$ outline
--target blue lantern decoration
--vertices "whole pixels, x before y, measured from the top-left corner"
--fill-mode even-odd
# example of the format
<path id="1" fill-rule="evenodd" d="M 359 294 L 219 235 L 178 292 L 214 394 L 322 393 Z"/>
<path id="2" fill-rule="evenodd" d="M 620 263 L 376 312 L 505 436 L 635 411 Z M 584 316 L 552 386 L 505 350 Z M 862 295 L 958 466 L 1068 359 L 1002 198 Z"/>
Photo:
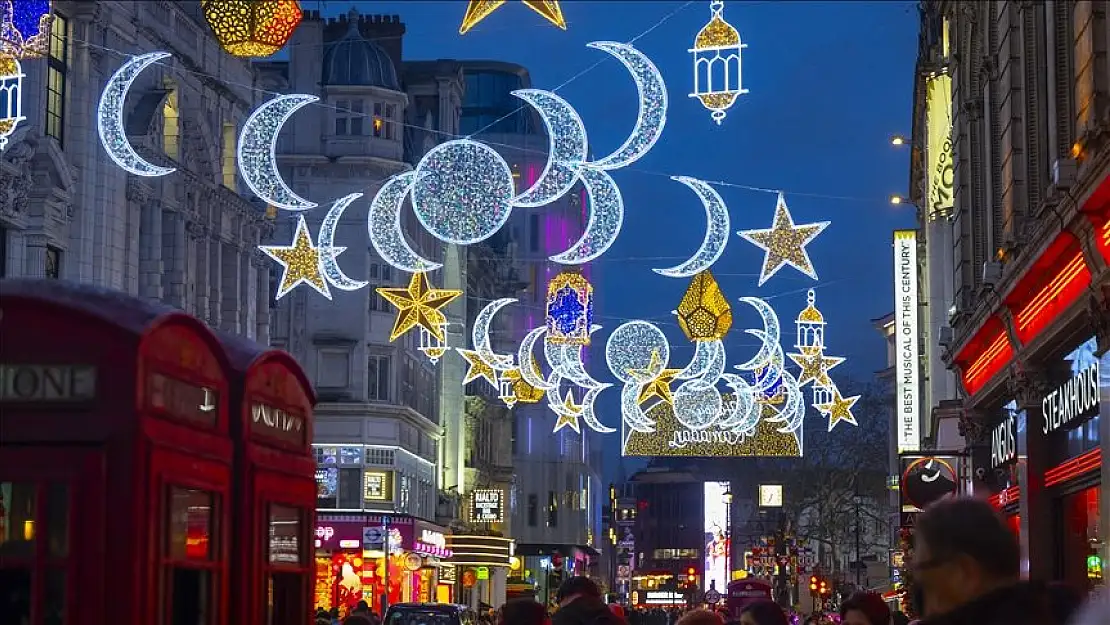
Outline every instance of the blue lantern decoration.
<path id="1" fill-rule="evenodd" d="M 777 404 L 782 403 L 785 399 L 785 389 L 782 378 L 781 371 L 778 367 L 772 365 L 754 370 L 755 384 L 757 388 L 765 388 L 762 392 L 757 394 L 756 401 L 760 403 L 771 404 Z"/>
<path id="2" fill-rule="evenodd" d="M 592 286 L 580 273 L 564 272 L 556 276 L 548 285 L 546 311 L 546 323 L 547 329 L 546 342 L 554 344 L 590 345 L 590 329 L 593 319 L 593 301 Z"/>
<path id="3" fill-rule="evenodd" d="M 37 58 L 46 55 L 49 50 L 51 27 L 53 19 L 50 0 L 0 0 L 0 50 L 21 59 Z"/>

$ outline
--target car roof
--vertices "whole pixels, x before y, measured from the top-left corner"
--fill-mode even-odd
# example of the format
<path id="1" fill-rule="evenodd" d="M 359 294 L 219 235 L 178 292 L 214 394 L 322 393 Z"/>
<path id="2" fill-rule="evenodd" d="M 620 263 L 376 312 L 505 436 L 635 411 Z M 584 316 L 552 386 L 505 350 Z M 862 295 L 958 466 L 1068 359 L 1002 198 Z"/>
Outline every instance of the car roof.
<path id="1" fill-rule="evenodd" d="M 436 609 L 458 611 L 466 609 L 466 607 L 455 604 L 430 603 L 407 602 L 409 603 L 395 603 L 390 605 L 389 609 L 397 608 L 412 609 Z"/>

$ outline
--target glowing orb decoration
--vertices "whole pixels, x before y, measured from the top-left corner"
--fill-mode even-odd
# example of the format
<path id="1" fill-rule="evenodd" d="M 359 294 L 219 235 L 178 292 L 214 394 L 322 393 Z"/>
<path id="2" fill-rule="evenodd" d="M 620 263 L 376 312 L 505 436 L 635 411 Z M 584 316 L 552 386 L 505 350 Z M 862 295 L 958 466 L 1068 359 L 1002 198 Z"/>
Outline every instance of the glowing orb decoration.
<path id="1" fill-rule="evenodd" d="M 680 327 L 690 341 L 714 341 L 723 339 L 731 327 L 732 323 L 731 307 L 721 290 L 719 285 L 710 271 L 706 270 L 695 276 L 676 310 Z"/>
<path id="2" fill-rule="evenodd" d="M 97 128 L 101 143 L 109 157 L 119 166 L 130 174 L 146 177 L 159 177 L 174 172 L 176 168 L 156 166 L 139 156 L 127 138 L 124 122 L 124 107 L 129 90 L 140 73 L 149 66 L 172 55 L 166 52 L 152 52 L 132 58 L 123 65 L 108 81 L 101 95 L 97 113 Z"/>
<path id="3" fill-rule="evenodd" d="M 204 16 L 222 48 L 231 55 L 242 57 L 269 57 L 286 45 L 302 18 L 302 10 L 297 0 L 201 0 Z"/>
<path id="4" fill-rule="evenodd" d="M 0 53 L 8 54 L 23 59 L 37 58 L 46 55 L 49 49 L 53 17 L 50 0 L 0 0 Z"/>
<path id="5" fill-rule="evenodd" d="M 710 111 L 712 118 L 719 126 L 726 116 L 726 110 L 733 106 L 739 95 L 749 93 L 742 85 L 742 50 L 747 47 L 741 40 L 739 33 L 734 27 L 724 20 L 722 14 L 725 3 L 721 0 L 713 0 L 710 4 L 712 15 L 710 20 L 697 34 L 693 47 L 687 51 L 693 55 L 694 90 L 690 97 L 698 98 L 704 107 Z"/>
<path id="6" fill-rule="evenodd" d="M 444 142 L 431 150 L 421 159 L 416 169 L 416 179 L 413 191 L 413 207 L 418 220 L 432 235 L 444 242 L 462 245 L 468 245 L 485 240 L 498 231 L 509 218 L 515 193 L 514 179 L 510 167 L 494 149 L 482 143 L 467 139 Z"/>
<path id="7" fill-rule="evenodd" d="M 715 424 L 722 410 L 722 396 L 714 387 L 696 380 L 690 380 L 680 385 L 673 393 L 673 404 L 675 418 L 686 428 L 694 431 L 703 430 Z"/>
<path id="8" fill-rule="evenodd" d="M 10 137 L 15 131 L 18 124 L 26 119 L 22 113 L 22 83 L 24 76 L 19 60 L 11 55 L 0 52 L 0 152 L 5 148 Z"/>
<path id="9" fill-rule="evenodd" d="M 607 365 L 614 376 L 623 382 L 628 382 L 639 378 L 643 384 L 659 376 L 665 369 L 670 356 L 669 343 L 664 333 L 655 325 L 646 321 L 634 320 L 617 327 L 610 335 L 606 344 L 605 353 Z"/>
<path id="10" fill-rule="evenodd" d="M 547 288 L 546 319 L 547 328 L 546 341 L 553 344 L 563 344 L 586 345 L 590 344 L 590 332 L 593 316 L 593 287 L 581 274 L 570 272 L 559 273 L 552 279 Z"/>

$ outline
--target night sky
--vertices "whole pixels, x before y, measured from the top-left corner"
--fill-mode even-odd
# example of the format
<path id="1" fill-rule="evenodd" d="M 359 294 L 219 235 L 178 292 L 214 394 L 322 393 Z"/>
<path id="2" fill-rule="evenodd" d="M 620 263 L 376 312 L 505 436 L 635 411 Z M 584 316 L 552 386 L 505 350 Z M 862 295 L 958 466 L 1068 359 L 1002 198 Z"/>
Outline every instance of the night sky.
<path id="1" fill-rule="evenodd" d="M 584 44 L 597 40 L 630 41 L 652 58 L 668 83 L 671 104 L 664 136 L 644 159 L 614 174 L 627 203 L 624 227 L 614 246 L 594 266 L 596 312 L 603 336 L 626 319 L 656 320 L 673 337 L 672 366 L 682 367 L 693 353 L 671 316 L 688 282 L 656 275 L 650 268 L 673 266 L 693 254 L 705 232 L 704 211 L 691 191 L 668 177 L 686 175 L 734 186 L 716 186 L 730 207 L 733 230 L 771 227 L 776 195 L 744 188 L 783 189 L 796 223 L 833 222 L 808 248 L 821 281 L 816 283 L 788 266 L 757 288 L 762 251 L 734 235 L 713 270 L 737 313 L 728 343 L 730 364 L 751 357 L 756 342 L 741 330 L 760 326 L 757 315 L 735 299 L 748 294 L 768 298 L 783 321 L 783 344 L 793 345 L 793 318 L 805 305 L 806 289 L 814 287 L 828 326 L 826 338 L 829 353 L 849 358 L 834 371 L 834 379 L 867 378 L 885 366 L 885 346 L 870 320 L 892 311 L 891 230 L 913 226 L 913 207 L 889 205 L 888 195 L 906 193 L 909 151 L 889 145 L 890 135 L 909 132 L 918 24 L 915 2 L 726 2 L 724 15 L 748 45 L 743 58 L 744 86 L 748 89 L 718 128 L 698 101 L 686 96 L 692 89 L 692 60 L 687 48 L 710 16 L 709 2 L 562 2 L 568 30 L 559 30 L 519 2 L 511 0 L 465 36 L 457 35 L 466 2 L 356 2 L 363 13 L 399 14 L 408 27 L 403 46 L 405 59 L 494 59 L 526 66 L 536 88 L 554 88 L 577 108 L 586 123 L 594 156 L 603 156 L 623 142 L 636 118 L 635 84 L 616 60 Z M 619 422 L 616 390 L 604 394 L 598 404 L 603 421 Z M 334 16 L 350 8 L 351 2 L 305 2 L 302 6 Z M 599 348 L 593 358 L 594 370 L 604 366 Z M 610 435 L 611 449 L 618 450 L 617 435 Z"/>

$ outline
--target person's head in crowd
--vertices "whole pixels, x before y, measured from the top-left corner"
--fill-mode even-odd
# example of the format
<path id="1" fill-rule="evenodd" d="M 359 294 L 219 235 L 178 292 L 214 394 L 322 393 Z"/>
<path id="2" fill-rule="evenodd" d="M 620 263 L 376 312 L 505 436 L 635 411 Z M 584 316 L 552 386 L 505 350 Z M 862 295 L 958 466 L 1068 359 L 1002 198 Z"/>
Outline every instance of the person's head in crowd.
<path id="1" fill-rule="evenodd" d="M 788 620 L 785 613 L 779 605 L 772 601 L 768 600 L 760 600 L 748 604 L 740 611 L 740 625 L 788 625 Z"/>
<path id="2" fill-rule="evenodd" d="M 547 625 L 550 621 L 546 609 L 542 604 L 530 599 L 515 599 L 506 602 L 499 612 L 497 621 L 497 625 Z"/>
<path id="3" fill-rule="evenodd" d="M 1068 623 L 1083 603 L 1083 595 L 1072 586 L 1062 582 L 1054 582 L 1047 585 L 1048 611 L 1058 623 Z"/>
<path id="4" fill-rule="evenodd" d="M 875 593 L 860 592 L 853 595 L 842 604 L 839 612 L 842 625 L 890 625 L 891 617 L 891 611 L 881 596 Z"/>
<path id="5" fill-rule="evenodd" d="M 950 497 L 933 503 L 917 517 L 912 567 L 915 583 L 921 588 L 924 612 L 927 617 L 949 612 L 995 590 L 1018 583 L 1020 576 L 1020 549 L 1013 534 L 990 504 L 982 500 L 964 497 Z"/>
<path id="6" fill-rule="evenodd" d="M 596 583 L 587 577 L 581 576 L 575 576 L 569 578 L 562 583 L 559 588 L 556 595 L 556 601 L 560 606 L 564 606 L 580 598 L 587 598 L 600 601 L 601 597 L 601 593 L 599 588 Z"/>
<path id="7" fill-rule="evenodd" d="M 678 620 L 677 625 L 724 625 L 723 619 L 716 613 L 710 610 L 696 609 L 688 612 Z"/>

